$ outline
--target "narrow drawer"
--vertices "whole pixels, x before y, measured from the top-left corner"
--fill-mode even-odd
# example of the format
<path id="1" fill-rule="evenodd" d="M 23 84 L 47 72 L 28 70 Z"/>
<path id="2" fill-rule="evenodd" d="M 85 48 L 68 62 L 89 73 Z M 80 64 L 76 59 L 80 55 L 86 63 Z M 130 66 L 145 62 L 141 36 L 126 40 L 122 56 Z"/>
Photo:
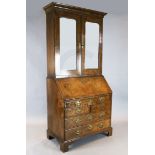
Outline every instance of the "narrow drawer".
<path id="1" fill-rule="evenodd" d="M 89 123 L 98 121 L 110 118 L 110 114 L 103 111 L 99 112 L 101 113 L 91 113 L 77 116 L 68 118 L 65 119 L 65 129 L 69 129 L 74 128 L 80 126 L 82 126 Z"/>
<path id="2" fill-rule="evenodd" d="M 106 120 L 99 121 L 95 123 L 90 123 L 84 126 L 81 126 L 73 129 L 67 130 L 65 132 L 65 139 L 68 140 L 81 137 L 87 135 L 102 131 L 104 129 L 110 127 L 111 124 L 110 119 L 106 119 Z"/>
<path id="3" fill-rule="evenodd" d="M 83 108 L 85 106 L 89 106 L 93 104 L 94 102 L 95 104 L 97 100 L 98 99 L 94 97 L 90 97 L 88 98 L 77 99 L 73 100 L 65 101 L 65 107 L 66 109 L 69 108 L 73 109 L 72 108 L 74 109 L 75 108 Z"/>

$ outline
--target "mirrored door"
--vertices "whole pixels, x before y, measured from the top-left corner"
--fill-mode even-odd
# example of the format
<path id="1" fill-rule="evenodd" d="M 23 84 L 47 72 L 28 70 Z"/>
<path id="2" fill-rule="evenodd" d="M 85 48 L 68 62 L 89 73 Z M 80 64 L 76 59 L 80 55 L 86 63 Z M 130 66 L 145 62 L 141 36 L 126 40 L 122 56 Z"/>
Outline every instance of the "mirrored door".
<path id="1" fill-rule="evenodd" d="M 81 47 L 79 46 L 80 38 L 80 20 L 81 20 L 79 16 L 72 14 L 61 12 L 59 13 L 58 13 L 56 18 L 55 37 L 56 37 L 55 40 L 55 69 L 56 75 L 57 77 L 76 76 L 82 74 L 80 73 L 81 69 L 80 54 L 80 49 Z"/>
<path id="2" fill-rule="evenodd" d="M 101 75 L 102 73 L 102 37 L 102 20 L 100 19 L 89 17 L 84 17 L 82 23 L 82 74 L 85 75 Z"/>

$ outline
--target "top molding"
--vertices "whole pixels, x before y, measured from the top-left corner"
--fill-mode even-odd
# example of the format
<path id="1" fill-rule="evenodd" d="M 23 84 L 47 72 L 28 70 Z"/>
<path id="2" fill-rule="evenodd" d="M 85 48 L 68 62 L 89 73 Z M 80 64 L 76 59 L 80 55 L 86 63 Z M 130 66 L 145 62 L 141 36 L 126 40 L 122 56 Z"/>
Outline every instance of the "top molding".
<path id="1" fill-rule="evenodd" d="M 79 7 L 70 5 L 65 5 L 61 3 L 59 3 L 53 2 L 49 4 L 42 8 L 44 9 L 46 13 L 49 12 L 55 8 L 61 9 L 59 8 L 66 10 L 73 10 L 78 12 L 87 13 L 92 13 L 103 17 L 108 13 L 93 10 Z"/>

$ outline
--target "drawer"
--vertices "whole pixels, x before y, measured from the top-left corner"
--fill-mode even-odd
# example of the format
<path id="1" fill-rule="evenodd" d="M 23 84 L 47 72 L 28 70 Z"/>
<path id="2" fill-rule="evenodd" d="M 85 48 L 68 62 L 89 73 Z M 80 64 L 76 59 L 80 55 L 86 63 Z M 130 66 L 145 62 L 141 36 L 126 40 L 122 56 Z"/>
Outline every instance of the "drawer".
<path id="1" fill-rule="evenodd" d="M 107 94 L 108 95 L 103 95 L 92 97 L 85 98 L 79 99 L 65 100 L 65 108 L 74 108 L 83 107 L 84 105 L 88 105 L 87 106 L 99 104 L 100 105 L 104 105 L 105 102 L 110 101 L 111 97 L 111 96 Z"/>
<path id="2" fill-rule="evenodd" d="M 93 113 L 98 113 L 102 111 L 106 112 L 108 115 L 109 115 L 111 111 L 111 105 L 110 101 L 106 101 L 106 102 L 103 103 L 105 104 L 99 104 L 93 105 L 91 106 L 91 110 L 89 110 Z"/>
<path id="3" fill-rule="evenodd" d="M 110 118 L 110 114 L 103 111 L 99 112 L 101 113 L 92 113 L 81 115 L 74 117 L 66 118 L 65 121 L 65 129 L 69 129 L 74 128 L 80 126 L 82 126 L 89 123 L 99 121 L 97 120 L 102 120 Z"/>
<path id="4" fill-rule="evenodd" d="M 65 111 L 65 118 L 71 117 L 79 115 L 86 114 L 90 112 L 90 108 L 86 105 L 81 106 L 83 107 L 71 108 L 66 108 Z"/>
<path id="5" fill-rule="evenodd" d="M 65 132 L 65 139 L 68 140 L 77 138 L 91 134 L 102 131 L 102 130 L 111 126 L 111 124 L 110 119 L 106 119 L 106 120 L 99 121 L 94 123 L 89 123 L 84 126 L 81 126 L 73 129 L 67 130 Z"/>
<path id="6" fill-rule="evenodd" d="M 95 112 L 98 113 L 102 111 L 106 112 L 107 115 L 110 115 L 111 109 L 111 96 L 109 95 L 105 95 L 103 96 L 99 96 L 97 99 L 97 101 L 95 105 L 94 103 L 91 107 L 91 112 Z"/>
<path id="7" fill-rule="evenodd" d="M 65 101 L 65 108 L 83 108 L 85 106 L 89 106 L 96 102 L 96 98 L 94 97 L 90 97 L 88 98 L 77 99 L 73 100 Z"/>
<path id="8" fill-rule="evenodd" d="M 101 95 L 99 96 L 98 96 L 86 98 L 73 100 L 65 101 L 65 117 L 68 118 L 66 117 L 71 117 L 83 114 L 86 114 L 90 112 L 97 112 L 97 113 L 101 111 L 106 111 L 110 112 L 110 96 L 108 95 Z"/>

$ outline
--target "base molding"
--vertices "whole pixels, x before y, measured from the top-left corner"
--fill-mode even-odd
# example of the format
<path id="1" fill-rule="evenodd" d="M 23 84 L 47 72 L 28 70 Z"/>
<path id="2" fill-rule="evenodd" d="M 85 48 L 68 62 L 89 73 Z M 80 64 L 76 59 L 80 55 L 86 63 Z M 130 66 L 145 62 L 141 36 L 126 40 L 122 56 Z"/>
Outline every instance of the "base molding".
<path id="1" fill-rule="evenodd" d="M 76 138 L 78 139 L 73 139 L 65 141 L 64 139 L 64 141 L 59 139 L 56 135 L 54 135 L 52 131 L 48 129 L 47 130 L 47 137 L 50 141 L 51 140 L 55 138 L 57 139 L 60 145 L 60 150 L 63 152 L 67 152 L 69 149 L 69 145 L 73 143 L 78 140 L 82 139 L 84 137 L 90 136 L 88 135 L 82 137 Z M 110 127 L 103 130 L 104 131 L 97 133 L 91 135 L 99 134 L 103 134 L 107 136 L 112 136 L 113 129 L 111 128 L 113 127 Z"/>

